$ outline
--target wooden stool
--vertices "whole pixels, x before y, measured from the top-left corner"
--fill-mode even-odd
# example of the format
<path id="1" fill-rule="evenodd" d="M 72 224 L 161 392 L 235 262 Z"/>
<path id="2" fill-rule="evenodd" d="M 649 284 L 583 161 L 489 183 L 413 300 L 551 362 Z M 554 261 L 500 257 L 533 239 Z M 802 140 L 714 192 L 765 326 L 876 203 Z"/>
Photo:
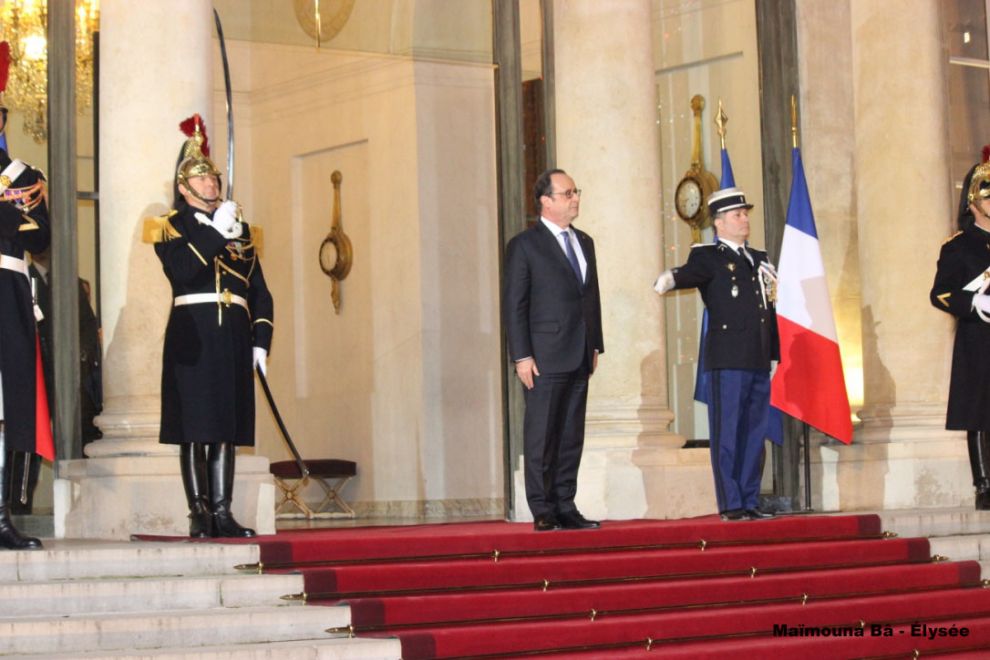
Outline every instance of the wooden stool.
<path id="1" fill-rule="evenodd" d="M 271 463 L 270 470 L 279 489 L 281 498 L 276 505 L 276 518 L 355 518 L 355 512 L 341 496 L 340 491 L 356 473 L 356 462 L 338 459 L 317 459 L 303 461 L 309 472 L 309 476 L 303 480 L 299 466 L 295 461 L 289 460 Z M 311 479 L 322 487 L 325 494 L 323 500 L 315 508 L 310 508 L 301 497 L 300 489 Z M 282 512 L 288 507 L 294 507 L 300 513 Z M 337 511 L 327 510 L 332 506 L 336 507 Z"/>

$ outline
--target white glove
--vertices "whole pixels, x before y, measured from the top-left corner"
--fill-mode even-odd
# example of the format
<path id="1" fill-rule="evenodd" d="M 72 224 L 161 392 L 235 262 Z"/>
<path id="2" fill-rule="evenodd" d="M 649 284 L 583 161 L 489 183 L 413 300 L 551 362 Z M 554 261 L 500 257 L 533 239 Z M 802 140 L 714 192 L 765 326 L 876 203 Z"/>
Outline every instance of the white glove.
<path id="1" fill-rule="evenodd" d="M 260 368 L 261 373 L 267 377 L 267 358 L 268 352 L 266 349 L 259 347 L 253 347 L 253 368 Z"/>
<path id="2" fill-rule="evenodd" d="M 658 277 L 653 287 L 656 292 L 662 295 L 671 290 L 674 289 L 675 284 L 673 275 L 670 270 L 666 270 Z"/>
<path id="3" fill-rule="evenodd" d="M 227 200 L 220 205 L 215 212 L 211 221 L 211 226 L 222 235 L 226 238 L 230 239 L 237 238 L 242 233 L 242 227 L 240 222 L 238 221 L 239 211 L 237 204 L 231 200 Z"/>
<path id="4" fill-rule="evenodd" d="M 973 308 L 986 313 L 990 313 L 990 295 L 986 294 L 978 293 L 973 295 L 972 302 Z"/>

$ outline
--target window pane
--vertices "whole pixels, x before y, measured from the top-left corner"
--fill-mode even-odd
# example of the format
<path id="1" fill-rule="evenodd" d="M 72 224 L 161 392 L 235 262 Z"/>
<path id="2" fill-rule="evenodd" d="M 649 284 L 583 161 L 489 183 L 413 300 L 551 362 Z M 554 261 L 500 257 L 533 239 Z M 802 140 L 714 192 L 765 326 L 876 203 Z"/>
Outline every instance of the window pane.
<path id="1" fill-rule="evenodd" d="M 990 113 L 986 112 L 990 104 L 990 73 L 985 69 L 949 64 L 949 113 L 951 156 L 953 181 L 960 182 L 970 167 L 980 158 L 982 146 L 990 142 Z"/>
<path id="2" fill-rule="evenodd" d="M 984 60 L 988 60 L 986 0 L 950 0 L 942 3 L 944 33 L 951 57 L 963 57 Z"/>

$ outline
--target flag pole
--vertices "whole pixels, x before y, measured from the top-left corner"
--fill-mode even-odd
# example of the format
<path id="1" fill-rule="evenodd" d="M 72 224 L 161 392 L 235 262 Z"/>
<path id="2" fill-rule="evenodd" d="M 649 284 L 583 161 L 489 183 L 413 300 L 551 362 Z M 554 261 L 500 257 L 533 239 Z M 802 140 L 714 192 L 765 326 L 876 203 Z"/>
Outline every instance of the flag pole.
<path id="1" fill-rule="evenodd" d="M 791 107 L 791 123 L 792 145 L 793 148 L 798 148 L 798 129 L 797 116 L 796 99 L 795 95 L 791 95 L 790 103 Z"/>
<path id="2" fill-rule="evenodd" d="M 813 510 L 811 504 L 810 434 L 810 425 L 806 422 L 802 421 L 802 426 L 804 481 L 804 512 L 810 512 Z M 798 137 L 798 119 L 796 101 L 796 96 L 792 94 L 790 98 L 791 114 L 791 125 L 792 147 L 796 150 L 799 146 Z"/>
<path id="3" fill-rule="evenodd" d="M 718 111 L 714 119 L 714 122 L 717 128 L 717 132 L 720 138 L 720 146 L 721 150 L 725 150 L 725 136 L 726 132 L 725 125 L 728 120 L 728 118 L 723 109 L 723 102 L 720 96 L 718 103 Z"/>
<path id="4" fill-rule="evenodd" d="M 808 423 L 802 421 L 803 433 L 804 459 L 804 512 L 813 512 L 811 504 L 811 486 L 810 449 L 810 427 Z"/>

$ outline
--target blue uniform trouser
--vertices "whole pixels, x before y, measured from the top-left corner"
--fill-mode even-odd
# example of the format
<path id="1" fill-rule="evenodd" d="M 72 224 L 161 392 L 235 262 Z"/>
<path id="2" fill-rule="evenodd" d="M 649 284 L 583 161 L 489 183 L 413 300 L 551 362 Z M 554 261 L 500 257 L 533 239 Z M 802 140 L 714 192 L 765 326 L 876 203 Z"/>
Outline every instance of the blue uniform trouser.
<path id="1" fill-rule="evenodd" d="M 739 509 L 754 509 L 758 506 L 764 446 L 768 423 L 770 388 L 770 372 L 763 370 L 716 369 L 709 372 L 709 404 L 708 408 L 711 456 L 718 509 L 722 512 Z"/>

